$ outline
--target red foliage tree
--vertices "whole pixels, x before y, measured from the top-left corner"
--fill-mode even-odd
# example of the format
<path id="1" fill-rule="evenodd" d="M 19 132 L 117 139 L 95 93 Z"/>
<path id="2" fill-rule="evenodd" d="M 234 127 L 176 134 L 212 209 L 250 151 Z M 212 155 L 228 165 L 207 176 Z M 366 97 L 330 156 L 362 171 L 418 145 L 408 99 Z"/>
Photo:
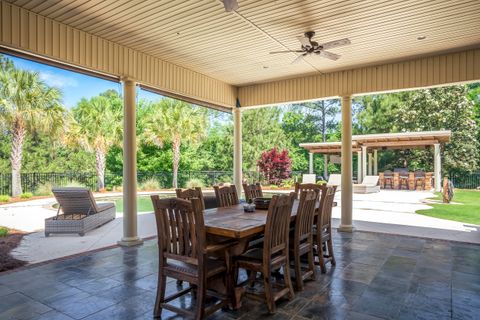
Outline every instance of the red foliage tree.
<path id="1" fill-rule="evenodd" d="M 265 177 L 270 184 L 280 185 L 283 180 L 290 177 L 291 169 L 291 160 L 288 155 L 288 150 L 284 149 L 283 151 L 279 152 L 276 147 L 268 151 L 264 151 L 261 156 L 257 163 L 258 167 Z"/>

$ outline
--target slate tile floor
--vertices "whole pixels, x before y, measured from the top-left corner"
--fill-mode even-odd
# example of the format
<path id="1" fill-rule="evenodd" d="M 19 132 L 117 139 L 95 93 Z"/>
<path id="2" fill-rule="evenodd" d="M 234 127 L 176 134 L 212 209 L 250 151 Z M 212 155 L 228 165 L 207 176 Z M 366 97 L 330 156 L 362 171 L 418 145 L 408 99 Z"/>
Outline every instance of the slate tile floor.
<path id="1" fill-rule="evenodd" d="M 480 246 L 399 236 L 357 232 L 351 234 L 335 233 L 335 251 L 338 265 L 323 275 L 319 274 L 317 280 L 308 282 L 303 292 L 298 292 L 292 301 L 285 300 L 278 303 L 278 312 L 273 316 L 268 315 L 263 304 L 246 300 L 239 311 L 216 312 L 210 319 L 436 319 L 480 319 Z M 155 241 L 151 240 L 137 248 L 116 248 L 89 254 L 58 262 L 51 263 L 0 276 L 0 319 L 46 319 L 50 320 L 77 319 L 151 319 L 156 287 L 157 250 Z M 182 319 L 165 310 L 163 319 Z M 191 299 L 187 298 L 178 302 L 183 307 L 188 307 Z M 173 292 L 176 288 L 175 281 L 169 281 L 168 291 Z"/>

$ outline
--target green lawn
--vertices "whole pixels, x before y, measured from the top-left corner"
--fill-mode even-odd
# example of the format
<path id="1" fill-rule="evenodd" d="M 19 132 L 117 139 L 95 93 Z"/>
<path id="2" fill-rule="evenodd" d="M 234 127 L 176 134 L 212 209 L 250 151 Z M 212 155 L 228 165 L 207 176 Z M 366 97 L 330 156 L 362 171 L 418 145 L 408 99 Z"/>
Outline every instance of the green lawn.
<path id="1" fill-rule="evenodd" d="M 444 219 L 480 225 L 480 191 L 468 190 L 455 190 L 455 194 L 452 200 L 453 202 L 462 204 L 445 204 L 441 203 L 437 204 L 430 204 L 434 209 L 418 210 L 416 213 L 428 216 Z M 442 200 L 442 198 L 439 192 L 434 199 Z"/>
<path id="2" fill-rule="evenodd" d="M 153 212 L 153 207 L 152 202 L 150 197 L 138 197 L 137 200 L 137 208 L 138 212 L 151 211 Z M 123 198 L 119 198 L 114 200 L 116 207 L 116 211 L 119 212 L 123 212 Z M 110 201 L 107 199 L 105 199 L 105 201 Z"/>

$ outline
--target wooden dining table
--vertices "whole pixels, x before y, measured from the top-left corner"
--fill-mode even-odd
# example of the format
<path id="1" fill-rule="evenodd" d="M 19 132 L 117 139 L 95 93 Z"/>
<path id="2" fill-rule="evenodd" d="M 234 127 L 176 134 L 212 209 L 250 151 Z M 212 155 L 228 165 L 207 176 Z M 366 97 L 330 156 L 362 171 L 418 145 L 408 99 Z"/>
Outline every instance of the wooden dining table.
<path id="1" fill-rule="evenodd" d="M 253 212 L 245 212 L 243 208 L 243 204 L 239 204 L 228 207 L 207 209 L 204 212 L 204 222 L 207 235 L 210 243 L 227 239 L 233 239 L 238 243 L 230 248 L 230 254 L 234 256 L 244 253 L 248 247 L 249 242 L 256 237 L 260 236 L 264 233 L 267 217 L 268 210 L 257 209 Z M 240 301 L 244 290 L 241 288 L 237 288 L 233 298 L 233 307 L 236 308 L 240 307 Z M 295 200 L 292 207 L 291 218 L 292 222 L 294 222 L 298 211 L 299 201 Z M 319 204 L 317 202 L 317 210 Z"/>
<path id="2" fill-rule="evenodd" d="M 250 238 L 264 232 L 268 210 L 263 210 L 257 209 L 253 212 L 244 212 L 243 204 L 238 204 L 233 206 L 228 207 L 208 209 L 204 211 L 204 221 L 207 234 L 227 238 L 240 240 L 246 238 Z M 295 200 L 292 209 L 291 217 L 294 222 L 298 209 L 299 201 Z"/>

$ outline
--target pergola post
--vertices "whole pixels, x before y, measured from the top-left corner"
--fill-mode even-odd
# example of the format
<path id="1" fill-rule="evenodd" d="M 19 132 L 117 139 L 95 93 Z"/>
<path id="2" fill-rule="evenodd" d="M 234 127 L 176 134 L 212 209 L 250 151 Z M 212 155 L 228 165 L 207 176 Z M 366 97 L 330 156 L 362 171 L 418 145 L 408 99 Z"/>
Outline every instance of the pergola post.
<path id="1" fill-rule="evenodd" d="M 124 246 L 132 246 L 141 244 L 143 241 L 138 237 L 137 228 L 137 173 L 136 154 L 137 150 L 136 145 L 136 83 L 128 78 L 123 81 L 124 111 L 123 153 L 123 216 L 123 237 L 117 244 Z"/>
<path id="2" fill-rule="evenodd" d="M 324 159 L 324 179 L 328 180 L 328 155 L 326 154 L 323 155 Z"/>
<path id="3" fill-rule="evenodd" d="M 342 133 L 341 156 L 341 223 L 338 230 L 344 232 L 352 232 L 354 228 L 353 225 L 352 213 L 353 201 L 352 193 L 353 189 L 352 180 L 352 121 L 351 100 L 351 96 L 343 96 L 341 109 L 342 115 Z"/>
<path id="4" fill-rule="evenodd" d="M 309 155 L 309 174 L 313 174 L 314 173 L 313 160 L 313 155 L 314 157 L 313 153 L 310 152 Z"/>
<path id="5" fill-rule="evenodd" d="M 363 146 L 361 147 L 362 151 L 362 182 L 367 175 L 367 147 L 365 146 Z"/>
<path id="6" fill-rule="evenodd" d="M 368 175 L 372 175 L 373 169 L 373 155 L 370 151 L 368 154 Z"/>
<path id="7" fill-rule="evenodd" d="M 362 153 L 361 151 L 357 151 L 357 183 L 361 183 L 362 179 Z"/>
<path id="8" fill-rule="evenodd" d="M 440 192 L 441 190 L 441 158 L 440 145 L 441 144 L 438 143 L 434 144 L 434 175 L 435 187 L 435 191 Z"/>
<path id="9" fill-rule="evenodd" d="M 376 148 L 374 151 L 374 155 L 373 159 L 374 157 L 373 170 L 373 175 L 378 175 L 378 151 Z"/>
<path id="10" fill-rule="evenodd" d="M 233 163 L 234 177 L 234 183 L 236 187 L 239 194 L 241 194 L 242 190 L 243 173 L 242 172 L 242 116 L 241 109 L 237 107 L 233 109 L 234 131 L 234 153 L 233 157 L 234 159 Z"/>

